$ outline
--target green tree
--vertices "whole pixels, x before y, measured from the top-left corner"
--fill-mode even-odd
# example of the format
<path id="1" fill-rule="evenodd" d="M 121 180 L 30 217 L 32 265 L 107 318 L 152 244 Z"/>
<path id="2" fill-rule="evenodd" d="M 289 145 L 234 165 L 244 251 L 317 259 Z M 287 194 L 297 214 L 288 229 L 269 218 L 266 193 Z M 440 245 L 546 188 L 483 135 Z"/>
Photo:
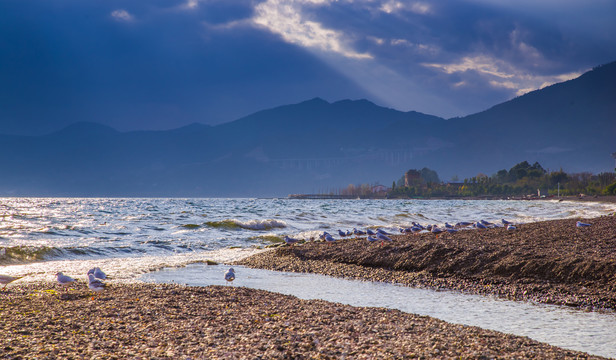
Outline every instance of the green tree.
<path id="1" fill-rule="evenodd" d="M 607 186 L 604 192 L 607 195 L 616 195 L 616 182 L 615 182 L 608 186 Z"/>
<path id="2" fill-rule="evenodd" d="M 522 161 L 524 162 L 519 163 L 512 167 L 509 171 L 509 173 L 511 180 L 515 181 L 523 178 L 527 176 L 528 172 L 531 169 L 531 165 L 526 161 Z"/>
<path id="3" fill-rule="evenodd" d="M 420 170 L 421 177 L 425 183 L 440 183 L 440 180 L 436 171 L 430 169 L 426 167 L 424 167 L 424 168 Z"/>

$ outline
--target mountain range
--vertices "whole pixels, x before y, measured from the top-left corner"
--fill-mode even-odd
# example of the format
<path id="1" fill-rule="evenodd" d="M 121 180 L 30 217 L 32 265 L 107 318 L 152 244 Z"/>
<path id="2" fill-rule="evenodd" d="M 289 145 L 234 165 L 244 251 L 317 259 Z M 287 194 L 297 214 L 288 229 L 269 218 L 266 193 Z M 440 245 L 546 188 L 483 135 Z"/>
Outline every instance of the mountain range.
<path id="1" fill-rule="evenodd" d="M 0 196 L 165 196 L 180 197 L 285 196 L 290 193 L 327 192 L 350 184 L 369 183 L 390 184 L 409 169 L 427 167 L 437 171 L 442 179 L 473 177 L 480 172 L 488 175 L 522 161 L 539 162 L 544 168 L 572 172 L 594 172 L 613 171 L 614 161 L 610 155 L 616 151 L 616 61 L 596 68 L 575 79 L 534 91 L 473 115 L 449 119 L 413 112 L 403 112 L 379 106 L 366 100 L 345 100 L 332 103 L 316 98 L 304 102 L 261 111 L 228 123 L 212 126 L 197 123 L 173 130 L 121 132 L 99 124 L 84 122 L 75 123 L 57 132 L 42 136 L 0 135 Z"/>

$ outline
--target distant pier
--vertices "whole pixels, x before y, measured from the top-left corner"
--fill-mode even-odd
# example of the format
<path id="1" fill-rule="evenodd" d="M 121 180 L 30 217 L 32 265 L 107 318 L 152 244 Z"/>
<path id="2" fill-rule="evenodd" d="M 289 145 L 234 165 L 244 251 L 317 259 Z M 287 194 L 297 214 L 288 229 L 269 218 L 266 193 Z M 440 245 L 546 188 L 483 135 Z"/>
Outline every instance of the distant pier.
<path id="1" fill-rule="evenodd" d="M 347 195 L 333 194 L 292 194 L 288 195 L 288 199 L 383 199 L 387 197 L 383 195 L 372 194 L 369 196 Z"/>
<path id="2" fill-rule="evenodd" d="M 345 195 L 323 194 L 291 194 L 287 196 L 290 199 L 356 199 L 359 197 L 356 195 Z"/>

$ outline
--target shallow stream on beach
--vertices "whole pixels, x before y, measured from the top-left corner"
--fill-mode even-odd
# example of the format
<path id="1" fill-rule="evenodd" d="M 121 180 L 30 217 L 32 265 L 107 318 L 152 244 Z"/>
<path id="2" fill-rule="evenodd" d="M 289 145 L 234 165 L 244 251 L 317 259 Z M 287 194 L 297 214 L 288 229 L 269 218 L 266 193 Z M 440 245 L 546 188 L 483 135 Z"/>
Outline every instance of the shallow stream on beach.
<path id="1" fill-rule="evenodd" d="M 270 271 L 234 266 L 237 278 L 232 284 L 227 284 L 222 277 L 228 266 L 218 265 L 192 264 L 182 268 L 167 269 L 142 275 L 141 280 L 148 282 L 180 283 L 192 286 L 225 285 L 261 289 L 294 296 L 304 299 L 317 299 L 364 307 L 383 307 L 421 315 L 426 315 L 452 323 L 474 326 L 527 337 L 556 346 L 608 357 L 616 357 L 616 313 L 589 312 L 557 306 L 503 300 L 492 297 L 465 294 L 457 291 L 438 291 L 391 284 L 341 279 L 320 275 Z"/>

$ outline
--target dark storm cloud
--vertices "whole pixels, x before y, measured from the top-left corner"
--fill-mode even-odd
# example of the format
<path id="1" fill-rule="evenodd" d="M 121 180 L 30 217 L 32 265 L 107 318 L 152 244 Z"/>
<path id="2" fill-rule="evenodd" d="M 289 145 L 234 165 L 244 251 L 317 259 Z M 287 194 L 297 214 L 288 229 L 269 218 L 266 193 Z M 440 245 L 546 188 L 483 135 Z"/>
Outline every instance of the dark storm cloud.
<path id="1" fill-rule="evenodd" d="M 46 132 L 76 121 L 97 121 L 123 130 L 172 128 L 193 122 L 214 123 L 231 120 L 254 111 L 319 96 L 331 100 L 362 97 L 403 110 L 415 110 L 446 117 L 459 116 L 479 111 L 526 92 L 575 77 L 594 66 L 616 60 L 616 2 L 605 0 L 585 1 L 509 1 L 283 0 L 239 1 L 205 0 L 129 2 L 121 1 L 32 0 L 0 2 L 0 132 Z"/>
<path id="2" fill-rule="evenodd" d="M 243 24 L 226 30 L 223 24 L 249 19 L 253 8 L 238 2 L 227 6 L 224 2 L 200 3 L 195 8 L 185 9 L 187 3 L 145 2 L 24 1 L 20 2 L 1 2 L 0 7 L 0 39 L 2 55 L 0 59 L 0 132 L 44 133 L 76 121 L 91 121 L 105 123 L 122 130 L 137 129 L 167 129 L 194 122 L 213 123 L 228 121 L 261 109 L 319 96 L 335 100 L 344 97 L 365 97 L 366 93 L 358 89 L 353 82 L 341 76 L 303 49 L 280 41 L 278 37 Z"/>

